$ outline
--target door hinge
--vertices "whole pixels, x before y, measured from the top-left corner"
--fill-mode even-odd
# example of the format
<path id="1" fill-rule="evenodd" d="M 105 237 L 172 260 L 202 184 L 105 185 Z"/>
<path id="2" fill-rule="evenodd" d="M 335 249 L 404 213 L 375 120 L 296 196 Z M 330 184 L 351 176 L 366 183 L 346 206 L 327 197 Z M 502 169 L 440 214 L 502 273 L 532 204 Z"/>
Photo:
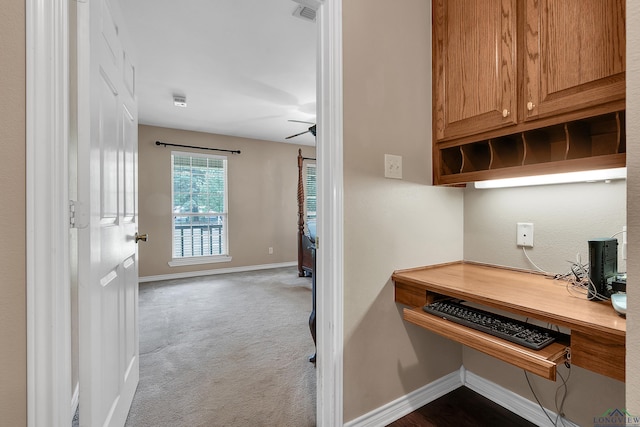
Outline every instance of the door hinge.
<path id="1" fill-rule="evenodd" d="M 76 210 L 77 206 L 77 202 L 73 200 L 69 200 L 69 224 L 70 228 L 77 228 Z"/>
<path id="2" fill-rule="evenodd" d="M 70 228 L 82 229 L 87 227 L 88 223 L 88 216 L 85 208 L 83 203 L 79 201 L 69 200 L 69 224 Z"/>
<path id="3" fill-rule="evenodd" d="M 71 200 L 69 200 L 69 224 L 70 228 L 75 228 L 76 221 L 75 214 L 75 201 Z"/>

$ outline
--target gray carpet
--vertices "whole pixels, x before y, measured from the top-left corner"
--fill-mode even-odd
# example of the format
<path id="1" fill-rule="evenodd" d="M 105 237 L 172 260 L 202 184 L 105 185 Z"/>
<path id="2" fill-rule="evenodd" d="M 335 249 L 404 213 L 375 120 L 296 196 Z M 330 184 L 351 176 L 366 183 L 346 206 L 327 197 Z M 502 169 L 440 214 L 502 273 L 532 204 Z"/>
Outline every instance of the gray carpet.
<path id="1" fill-rule="evenodd" d="M 316 391 L 315 368 L 307 359 L 315 351 L 307 324 L 311 305 L 311 279 L 298 277 L 295 267 L 140 284 L 140 381 L 127 422 L 126 427 L 199 426 L 315 426 L 315 401 Z"/>

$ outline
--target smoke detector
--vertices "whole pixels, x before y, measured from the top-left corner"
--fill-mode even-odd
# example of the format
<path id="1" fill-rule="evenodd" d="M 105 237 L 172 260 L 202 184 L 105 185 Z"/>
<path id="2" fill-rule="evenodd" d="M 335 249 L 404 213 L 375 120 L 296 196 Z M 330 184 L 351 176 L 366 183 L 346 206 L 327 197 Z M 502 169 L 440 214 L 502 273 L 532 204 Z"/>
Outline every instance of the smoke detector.
<path id="1" fill-rule="evenodd" d="M 185 96 L 173 95 L 174 106 L 186 108 L 187 107 L 186 98 Z"/>

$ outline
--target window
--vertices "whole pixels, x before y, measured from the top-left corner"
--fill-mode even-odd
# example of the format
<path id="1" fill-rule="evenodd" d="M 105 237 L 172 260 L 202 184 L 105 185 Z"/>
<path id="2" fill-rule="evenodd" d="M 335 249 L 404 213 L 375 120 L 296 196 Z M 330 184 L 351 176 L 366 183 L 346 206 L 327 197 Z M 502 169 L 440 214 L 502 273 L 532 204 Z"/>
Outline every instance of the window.
<path id="1" fill-rule="evenodd" d="M 306 166 L 306 173 L 305 204 L 305 208 L 307 221 L 316 219 L 316 202 L 317 198 L 316 175 L 316 164 L 310 164 Z"/>
<path id="2" fill-rule="evenodd" d="M 172 169 L 172 225 L 173 241 L 171 266 L 226 261 L 230 260 L 228 248 L 227 203 L 227 157 L 221 156 L 173 152 L 171 157 Z"/>

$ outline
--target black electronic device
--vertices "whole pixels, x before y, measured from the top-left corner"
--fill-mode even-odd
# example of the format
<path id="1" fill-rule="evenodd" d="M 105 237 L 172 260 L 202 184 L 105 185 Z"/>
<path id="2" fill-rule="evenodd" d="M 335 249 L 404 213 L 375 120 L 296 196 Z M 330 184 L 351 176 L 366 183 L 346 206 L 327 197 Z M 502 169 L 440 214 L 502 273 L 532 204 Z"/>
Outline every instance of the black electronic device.
<path id="1" fill-rule="evenodd" d="M 558 332 L 490 312 L 464 305 L 458 300 L 442 300 L 423 306 L 424 311 L 442 318 L 495 336 L 535 350 L 541 349 L 554 341 L 559 334 Z"/>
<path id="2" fill-rule="evenodd" d="M 617 239 L 611 238 L 596 238 L 588 241 L 589 247 L 589 273 L 590 283 L 588 291 L 588 300 L 599 300 L 608 299 L 612 293 L 612 285 L 617 273 Z"/>

